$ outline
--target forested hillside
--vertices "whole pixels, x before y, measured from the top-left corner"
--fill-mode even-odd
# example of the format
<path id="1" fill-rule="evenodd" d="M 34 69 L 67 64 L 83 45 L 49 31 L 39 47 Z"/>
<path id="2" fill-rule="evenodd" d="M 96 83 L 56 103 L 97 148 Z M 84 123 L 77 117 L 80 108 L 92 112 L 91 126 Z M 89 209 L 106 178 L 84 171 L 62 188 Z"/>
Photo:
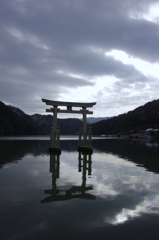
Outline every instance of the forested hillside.
<path id="1" fill-rule="evenodd" d="M 43 134 L 44 132 L 34 123 L 29 119 L 25 118 L 24 116 L 20 116 L 15 112 L 8 106 L 7 106 L 2 102 L 0 100 L 0 134 L 1 136 L 20 135 L 34 135 Z"/>
<path id="2" fill-rule="evenodd" d="M 120 115 L 107 120 L 104 120 L 94 124 L 92 124 L 93 130 L 93 134 L 119 134 L 117 133 L 126 134 L 130 134 L 139 132 L 148 128 L 159 128 L 159 99 L 151 102 L 149 102 L 144 105 L 139 107 L 134 110 L 127 113 L 123 114 Z"/>

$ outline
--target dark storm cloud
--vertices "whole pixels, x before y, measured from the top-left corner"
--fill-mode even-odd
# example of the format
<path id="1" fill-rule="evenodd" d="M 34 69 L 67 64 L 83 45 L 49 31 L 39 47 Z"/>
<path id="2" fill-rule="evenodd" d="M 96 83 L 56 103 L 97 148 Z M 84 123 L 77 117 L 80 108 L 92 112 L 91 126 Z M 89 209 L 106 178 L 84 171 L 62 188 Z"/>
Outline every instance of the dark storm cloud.
<path id="1" fill-rule="evenodd" d="M 68 92 L 68 89 L 76 89 L 83 86 L 95 86 L 94 78 L 106 76 L 113 76 L 120 80 L 114 84 L 111 102 L 118 98 L 122 105 L 122 95 L 116 95 L 125 88 L 130 89 L 132 84 L 136 84 L 133 88 L 137 89 L 140 83 L 140 87 L 145 87 L 147 83 L 152 83 L 150 79 L 132 65 L 122 63 L 104 54 L 114 49 L 124 51 L 132 57 L 138 58 L 153 63 L 159 63 L 158 51 L 159 49 L 159 28 L 158 24 L 140 18 L 136 19 L 130 18 L 130 14 L 141 14 L 147 12 L 151 3 L 159 3 L 155 1 L 144 0 L 140 1 L 135 0 L 119 1 L 74 1 L 70 0 L 66 1 L 52 1 L 48 0 L 44 1 L 30 1 L 20 0 L 10 1 L 6 0 L 1 2 L 0 15 L 0 70 L 1 74 L 0 79 L 1 88 L 0 92 L 1 100 L 15 104 L 22 108 L 23 106 L 21 99 L 25 98 L 27 103 L 24 110 L 30 111 L 32 99 L 38 109 L 39 101 L 42 97 L 57 99 L 64 93 Z M 97 91 L 96 96 L 100 96 Z M 103 100 L 97 99 L 102 103 Z M 17 104 L 21 101 L 21 105 Z"/>
<path id="2" fill-rule="evenodd" d="M 53 5 L 49 0 L 41 3 L 34 1 L 34 5 L 31 1 L 27 4 L 24 13 L 20 12 L 13 4 L 9 6 L 10 12 L 9 11 L 10 27 L 13 20 L 13 25 L 18 26 L 20 30 L 34 34 L 41 39 L 45 40 L 48 44 L 57 50 L 61 49 L 63 51 L 57 53 L 62 57 L 68 57 L 69 50 L 76 51 L 75 47 L 89 45 L 99 46 L 105 49 L 117 48 L 125 50 L 130 54 L 154 61 L 158 60 L 158 56 L 156 52 L 156 47 L 159 48 L 158 33 L 159 29 L 157 24 L 151 23 L 145 20 L 137 20 L 128 18 L 126 13 L 135 8 L 134 5 L 142 9 L 152 2 L 148 1 L 143 1 L 144 5 L 140 2 L 138 5 L 136 1 L 125 1 L 121 2 L 111 1 L 99 1 L 99 3 L 86 1 L 81 1 L 76 5 L 76 0 L 74 4 L 70 0 L 66 3 L 63 1 L 54 1 Z M 7 26 L 9 21 L 4 21 Z M 46 7 L 48 1 L 48 8 Z"/>

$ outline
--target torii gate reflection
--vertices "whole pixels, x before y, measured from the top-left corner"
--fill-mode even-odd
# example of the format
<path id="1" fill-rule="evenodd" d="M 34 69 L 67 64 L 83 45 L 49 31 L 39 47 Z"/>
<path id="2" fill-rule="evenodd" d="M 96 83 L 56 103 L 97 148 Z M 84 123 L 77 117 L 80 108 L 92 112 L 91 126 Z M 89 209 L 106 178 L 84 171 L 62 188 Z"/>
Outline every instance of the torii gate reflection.
<path id="1" fill-rule="evenodd" d="M 89 131 L 89 146 L 87 146 L 87 134 L 88 136 L 87 129 L 87 124 L 86 115 L 89 114 L 93 114 L 93 112 L 88 110 L 87 109 L 87 108 L 92 107 L 96 104 L 96 102 L 88 103 L 71 102 L 67 102 L 55 101 L 46 99 L 42 99 L 42 101 L 46 103 L 46 105 L 50 105 L 54 107 L 50 109 L 46 109 L 46 112 L 53 112 L 53 128 L 51 128 L 50 135 L 50 151 L 55 152 L 61 152 L 60 149 L 60 135 L 59 137 L 60 131 L 58 126 L 57 128 L 57 113 L 65 113 L 82 114 L 83 116 L 83 135 L 80 129 L 79 133 L 79 148 L 86 149 L 87 152 L 90 148 L 91 150 L 91 128 Z M 62 110 L 57 106 L 66 106 L 67 108 L 66 110 Z M 77 110 L 73 110 L 72 107 L 80 107 L 83 109 Z M 81 144 L 81 133 L 83 136 L 83 147 Z"/>
<path id="2" fill-rule="evenodd" d="M 50 172 L 52 172 L 52 189 L 48 190 L 45 190 L 44 193 L 47 194 L 52 195 L 42 200 L 41 199 L 41 203 L 45 203 L 55 201 L 63 201 L 72 199 L 76 198 L 90 200 L 94 200 L 97 198 L 93 195 L 85 192 L 93 189 L 93 187 L 91 186 L 86 186 L 86 174 L 88 169 L 88 175 L 91 175 L 91 166 L 92 162 L 91 157 L 91 153 L 88 154 L 88 153 L 83 152 L 83 154 L 80 150 L 79 155 L 79 161 L 78 170 L 80 173 L 82 168 L 82 185 L 80 186 L 73 186 L 70 188 L 66 190 L 67 189 L 62 189 L 62 187 L 60 187 L 60 189 L 57 188 L 56 183 L 56 179 L 58 179 L 59 178 L 60 154 L 51 153 L 50 156 Z"/>

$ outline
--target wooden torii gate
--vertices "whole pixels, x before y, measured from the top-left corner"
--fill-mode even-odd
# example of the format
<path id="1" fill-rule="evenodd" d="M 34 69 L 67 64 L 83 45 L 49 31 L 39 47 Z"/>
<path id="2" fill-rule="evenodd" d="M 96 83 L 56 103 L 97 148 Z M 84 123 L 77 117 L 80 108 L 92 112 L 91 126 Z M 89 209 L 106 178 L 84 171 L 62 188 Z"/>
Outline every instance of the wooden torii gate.
<path id="1" fill-rule="evenodd" d="M 87 142 L 87 122 L 86 115 L 89 114 L 93 114 L 93 112 L 86 109 L 92 107 L 96 104 L 96 102 L 88 103 L 72 102 L 68 102 L 56 101 L 45 99 L 41 99 L 43 100 L 41 101 L 46 103 L 46 105 L 50 105 L 53 106 L 52 108 L 48 109 L 46 109 L 46 112 L 53 112 L 53 117 L 54 115 L 53 122 L 53 128 L 51 129 L 50 136 L 50 150 L 55 152 L 59 150 L 60 150 L 59 141 L 59 129 L 57 126 L 57 113 L 63 113 L 82 114 L 83 116 L 83 143 L 82 150 L 87 149 L 88 151 Z M 80 107 L 83 109 L 77 110 L 73 110 L 72 107 Z M 57 107 L 62 106 L 68 107 L 64 110 Z M 80 138 L 80 132 L 79 134 L 79 140 Z M 81 147 L 80 145 L 79 147 Z"/>

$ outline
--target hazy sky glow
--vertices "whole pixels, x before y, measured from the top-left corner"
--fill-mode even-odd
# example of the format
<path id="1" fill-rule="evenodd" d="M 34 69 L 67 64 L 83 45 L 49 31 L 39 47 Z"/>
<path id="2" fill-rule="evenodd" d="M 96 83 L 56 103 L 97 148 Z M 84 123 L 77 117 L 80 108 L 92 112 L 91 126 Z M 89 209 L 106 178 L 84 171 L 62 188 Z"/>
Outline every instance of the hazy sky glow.
<path id="1" fill-rule="evenodd" d="M 0 11 L 0 100 L 18 107 L 27 113 L 40 113 L 44 114 L 46 106 L 42 103 L 41 98 L 63 101 L 97 102 L 97 105 L 92 109 L 94 112 L 94 117 L 104 117 L 117 115 L 126 112 L 146 103 L 147 102 L 158 98 L 159 80 L 159 2 L 155 0 L 122 0 L 118 1 L 112 0 L 44 0 L 2 0 Z M 76 117 L 68 115 L 59 115 L 59 117 Z"/>

